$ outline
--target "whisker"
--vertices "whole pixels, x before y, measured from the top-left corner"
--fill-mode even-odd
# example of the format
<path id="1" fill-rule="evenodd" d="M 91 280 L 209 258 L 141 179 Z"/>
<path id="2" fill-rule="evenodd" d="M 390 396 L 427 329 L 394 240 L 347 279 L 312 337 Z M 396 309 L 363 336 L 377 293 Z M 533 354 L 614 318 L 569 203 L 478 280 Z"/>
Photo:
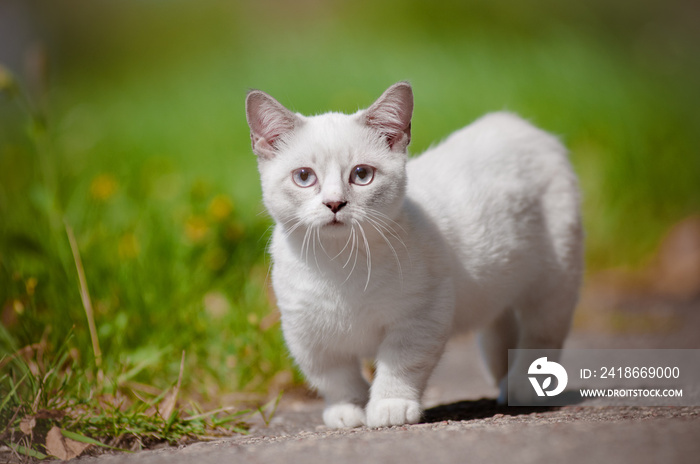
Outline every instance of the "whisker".
<path id="1" fill-rule="evenodd" d="M 352 246 L 347 260 L 343 267 L 344 268 L 347 266 L 351 259 L 354 251 L 355 249 L 355 234 L 354 223 L 352 223 L 351 226 L 351 233 L 349 239 L 349 240 L 352 239 Z"/>
<path id="2" fill-rule="evenodd" d="M 367 220 L 385 231 L 395 239 L 408 251 L 408 249 L 403 240 L 396 232 L 396 231 L 389 226 L 381 222 L 376 218 L 372 218 L 368 216 Z"/>
<path id="3" fill-rule="evenodd" d="M 351 229 L 351 233 L 349 234 L 348 239 L 342 249 L 336 255 L 331 258 L 329 257 L 332 260 L 334 260 L 340 256 L 345 250 L 348 246 L 350 242 L 350 240 L 354 231 L 354 224 Z"/>
<path id="4" fill-rule="evenodd" d="M 320 234 L 319 230 L 321 230 L 317 227 L 314 227 L 315 231 L 315 233 L 313 236 L 313 249 L 314 259 L 317 267 L 320 271 L 320 267 L 317 259 L 316 248 L 316 244 L 317 238 L 320 242 Z"/>
<path id="5" fill-rule="evenodd" d="M 311 245 L 311 241 L 313 232 L 313 230 L 311 226 L 309 226 L 307 234 L 308 234 L 308 238 L 306 248 L 306 260 L 308 266 L 308 261 L 309 253 Z"/>
<path id="6" fill-rule="evenodd" d="M 317 228 L 317 235 L 319 244 L 326 257 L 332 260 L 336 258 L 331 258 L 324 246 L 323 243 L 322 238 L 320 234 L 320 228 L 321 227 Z"/>
<path id="7" fill-rule="evenodd" d="M 367 289 L 370 281 L 371 273 L 371 253 L 366 235 L 362 226 L 358 221 L 358 226 L 362 235 L 367 255 L 367 270 L 368 272 L 366 284 L 364 290 L 365 292 Z"/>
<path id="8" fill-rule="evenodd" d="M 387 215 L 379 211 L 374 209 L 370 209 L 368 212 L 373 214 L 378 218 L 380 218 L 389 223 L 392 224 L 396 225 L 403 233 L 407 234 L 407 231 L 397 222 Z"/>
<path id="9" fill-rule="evenodd" d="M 350 255 L 351 258 L 352 254 L 352 251 L 355 250 L 355 257 L 352 268 L 351 268 L 350 272 L 347 277 L 343 283 L 347 282 L 350 278 L 353 273 L 356 266 L 359 254 L 359 239 L 354 229 L 354 225 L 357 221 L 353 219 L 352 228 L 353 236 L 354 238 Z"/>
<path id="10" fill-rule="evenodd" d="M 394 256 L 397 263 L 400 278 L 403 284 L 403 275 L 401 263 L 398 255 L 395 249 L 388 238 L 385 235 L 377 226 L 372 219 L 368 218 L 369 223 L 379 234 L 387 244 L 391 250 Z"/>
<path id="11" fill-rule="evenodd" d="M 392 228 L 382 217 L 378 215 L 379 213 L 373 210 L 368 212 L 368 219 L 371 218 L 379 225 L 391 235 L 398 241 L 399 241 L 404 248 L 408 251 L 408 250 L 403 240 L 395 229 Z M 404 229 L 397 223 L 390 219 L 388 220 L 397 225 L 404 233 L 406 233 Z"/>
<path id="12" fill-rule="evenodd" d="M 304 258 L 304 260 L 308 267 L 308 250 L 309 246 L 308 242 L 310 235 L 311 229 L 308 225 L 303 239 L 301 248 L 300 253 L 300 259 Z M 304 253 L 305 249 L 306 247 L 306 254 Z"/>
<path id="13" fill-rule="evenodd" d="M 289 237 L 303 222 L 303 217 L 299 215 L 296 215 L 287 221 L 283 222 L 283 224 L 286 230 L 284 231 L 285 237 Z M 296 221 L 292 226 L 291 228 L 287 228 L 287 225 L 294 221 Z"/>

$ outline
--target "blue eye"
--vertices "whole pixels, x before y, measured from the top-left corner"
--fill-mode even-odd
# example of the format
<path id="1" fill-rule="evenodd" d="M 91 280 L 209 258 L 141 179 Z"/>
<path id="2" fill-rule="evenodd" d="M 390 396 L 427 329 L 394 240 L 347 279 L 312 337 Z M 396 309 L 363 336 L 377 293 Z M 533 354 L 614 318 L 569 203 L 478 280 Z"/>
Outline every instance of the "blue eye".
<path id="1" fill-rule="evenodd" d="M 354 167 L 351 173 L 350 178 L 350 182 L 357 185 L 361 186 L 365 186 L 371 183 L 374 177 L 375 172 L 375 168 L 368 165 L 359 165 Z"/>
<path id="2" fill-rule="evenodd" d="M 292 172 L 292 178 L 295 184 L 300 187 L 305 188 L 313 186 L 316 182 L 317 178 L 313 170 L 309 168 L 299 168 Z"/>

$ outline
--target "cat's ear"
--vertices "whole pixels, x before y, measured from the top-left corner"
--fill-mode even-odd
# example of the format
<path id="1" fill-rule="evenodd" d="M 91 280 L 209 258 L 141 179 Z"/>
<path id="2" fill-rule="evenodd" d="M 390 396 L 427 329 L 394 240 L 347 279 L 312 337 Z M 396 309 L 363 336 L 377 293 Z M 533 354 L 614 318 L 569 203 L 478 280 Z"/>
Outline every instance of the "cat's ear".
<path id="1" fill-rule="evenodd" d="M 373 103 L 363 114 L 365 124 L 379 131 L 386 140 L 391 150 L 396 151 L 404 151 L 410 142 L 411 136 L 411 120 L 413 109 L 413 94 L 411 86 L 408 82 L 399 82 L 387 89 L 378 100 Z"/>
<path id="2" fill-rule="evenodd" d="M 252 148 L 255 154 L 264 159 L 272 159 L 279 148 L 279 144 L 282 137 L 293 130 L 300 122 L 299 118 L 268 94 L 258 90 L 252 90 L 247 93 L 246 104 L 246 117 L 250 128 Z"/>

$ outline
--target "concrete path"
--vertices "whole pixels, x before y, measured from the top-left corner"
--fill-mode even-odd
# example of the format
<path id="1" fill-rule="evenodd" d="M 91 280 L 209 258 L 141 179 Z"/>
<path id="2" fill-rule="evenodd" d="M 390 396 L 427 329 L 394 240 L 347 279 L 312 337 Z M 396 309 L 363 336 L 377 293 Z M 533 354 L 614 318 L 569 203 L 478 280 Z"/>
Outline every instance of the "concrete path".
<path id="1" fill-rule="evenodd" d="M 330 430 L 323 427 L 321 418 L 322 402 L 310 398 L 286 396 L 269 426 L 258 420 L 249 435 L 175 448 L 147 451 L 129 455 L 104 455 L 97 458 L 81 458 L 76 461 L 100 464 L 123 463 L 275 463 L 462 463 L 512 462 L 540 464 L 556 462 L 569 463 L 700 463 L 700 407 L 666 408 L 640 407 L 598 407 L 581 405 L 552 409 L 496 407 L 496 390 L 484 380 L 478 358 L 478 351 L 472 337 L 462 337 L 452 341 L 426 392 L 424 403 L 427 407 L 424 423 L 407 426 L 373 429 Z M 690 304 L 661 307 L 675 323 L 663 325 L 662 331 L 608 334 L 575 330 L 567 346 L 581 348 L 700 348 L 697 334 L 700 327 L 700 300 Z M 648 308 L 636 304 L 630 317 L 647 318 Z M 650 306 L 658 314 L 660 306 L 656 303 Z"/>

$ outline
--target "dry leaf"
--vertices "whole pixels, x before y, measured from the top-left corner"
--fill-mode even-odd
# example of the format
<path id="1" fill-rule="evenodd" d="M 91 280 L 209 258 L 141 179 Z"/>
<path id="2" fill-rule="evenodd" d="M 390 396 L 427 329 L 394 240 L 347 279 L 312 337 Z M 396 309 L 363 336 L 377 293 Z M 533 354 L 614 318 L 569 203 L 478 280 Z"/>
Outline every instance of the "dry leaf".
<path id="1" fill-rule="evenodd" d="M 20 430 L 26 435 L 32 435 L 33 430 L 36 425 L 36 418 L 33 416 L 25 416 L 20 422 Z"/>
<path id="2" fill-rule="evenodd" d="M 176 406 L 178 393 L 178 389 L 174 388 L 168 392 L 158 406 L 158 413 L 163 419 L 168 420 L 174 410 Z"/>
<path id="3" fill-rule="evenodd" d="M 181 385 L 184 368 L 185 355 L 185 351 L 183 350 L 181 359 L 180 370 L 177 384 L 166 394 L 164 398 L 158 406 L 158 413 L 163 419 L 168 420 L 176 408 L 178 396 Z"/>
<path id="4" fill-rule="evenodd" d="M 61 429 L 54 425 L 48 433 L 46 439 L 46 448 L 49 454 L 63 460 L 73 459 L 81 454 L 91 445 L 87 443 L 83 443 L 64 437 L 61 432 Z"/>

